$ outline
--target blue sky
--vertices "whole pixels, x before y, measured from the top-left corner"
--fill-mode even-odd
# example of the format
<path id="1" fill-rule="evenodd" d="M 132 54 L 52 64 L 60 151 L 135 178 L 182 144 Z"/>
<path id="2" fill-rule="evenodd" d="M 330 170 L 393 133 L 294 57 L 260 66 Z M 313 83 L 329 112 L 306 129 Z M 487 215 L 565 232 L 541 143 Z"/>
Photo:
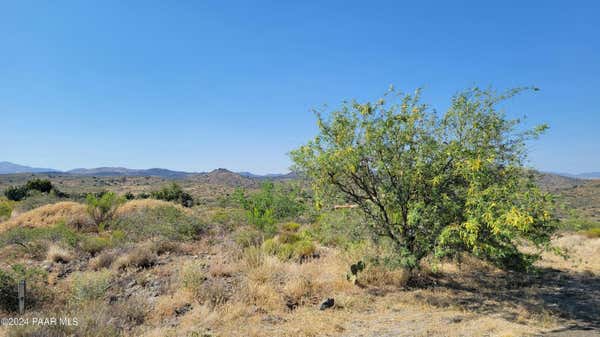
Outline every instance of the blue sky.
<path id="1" fill-rule="evenodd" d="M 375 99 L 391 85 L 406 91 L 423 86 L 425 100 L 442 112 L 453 93 L 474 85 L 504 88 L 535 84 L 541 91 L 516 98 L 507 107 L 513 116 L 528 115 L 528 123 L 549 122 L 551 130 L 531 147 L 531 166 L 547 171 L 576 172 L 600 170 L 600 6 L 597 1 L 436 1 L 169 1 L 14 1 L 0 3 L 0 145 L 0 159 L 28 165 L 66 169 L 77 167 L 124 166 L 135 168 L 161 167 L 202 172 L 219 167 L 261 173 L 286 171 L 290 164 L 287 152 L 308 140 L 316 131 L 311 109 L 326 104 L 335 108 L 344 99 Z"/>

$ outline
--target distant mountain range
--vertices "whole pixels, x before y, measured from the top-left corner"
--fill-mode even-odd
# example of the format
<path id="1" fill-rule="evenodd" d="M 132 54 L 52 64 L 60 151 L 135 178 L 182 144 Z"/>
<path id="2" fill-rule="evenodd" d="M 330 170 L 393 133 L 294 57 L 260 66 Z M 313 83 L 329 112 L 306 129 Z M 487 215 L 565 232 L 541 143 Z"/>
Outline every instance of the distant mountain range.
<path id="1" fill-rule="evenodd" d="M 586 172 L 584 173 L 577 174 L 561 173 L 553 173 L 555 174 L 571 178 L 582 179 L 600 179 L 600 172 Z"/>
<path id="2" fill-rule="evenodd" d="M 37 168 L 20 165 L 4 161 L 0 163 L 0 174 L 38 173 L 56 173 L 87 176 L 151 176 L 169 179 L 181 179 L 196 176 L 206 175 L 208 172 L 191 172 L 175 171 L 161 168 L 139 169 L 132 169 L 121 167 L 78 168 L 67 171 L 63 171 L 47 168 Z M 293 173 L 281 174 L 272 174 L 260 175 L 247 172 L 232 172 L 226 169 L 219 168 L 210 173 L 234 173 L 242 177 L 257 179 L 291 178 L 295 175 Z"/>
<path id="3" fill-rule="evenodd" d="M 59 172 L 53 169 L 47 168 L 37 168 L 26 166 L 16 164 L 9 162 L 4 161 L 0 163 L 0 174 L 5 174 L 28 173 L 40 173 Z"/>

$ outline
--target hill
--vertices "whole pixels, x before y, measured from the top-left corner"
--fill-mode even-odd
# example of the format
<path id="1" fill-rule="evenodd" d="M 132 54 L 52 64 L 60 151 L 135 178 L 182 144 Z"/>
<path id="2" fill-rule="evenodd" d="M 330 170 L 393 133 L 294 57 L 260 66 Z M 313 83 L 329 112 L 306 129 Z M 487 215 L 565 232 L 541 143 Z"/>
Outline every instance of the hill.
<path id="1" fill-rule="evenodd" d="M 151 176 L 172 179 L 182 179 L 194 173 L 175 171 L 160 168 L 142 169 L 131 169 L 120 167 L 99 167 L 90 169 L 80 168 L 67 171 L 68 174 L 87 176 Z"/>
<path id="2" fill-rule="evenodd" d="M 0 164 L 0 174 L 4 174 L 27 173 L 39 173 L 54 172 L 58 171 L 53 169 L 47 168 L 38 168 L 21 165 L 5 161 L 1 161 Z"/>

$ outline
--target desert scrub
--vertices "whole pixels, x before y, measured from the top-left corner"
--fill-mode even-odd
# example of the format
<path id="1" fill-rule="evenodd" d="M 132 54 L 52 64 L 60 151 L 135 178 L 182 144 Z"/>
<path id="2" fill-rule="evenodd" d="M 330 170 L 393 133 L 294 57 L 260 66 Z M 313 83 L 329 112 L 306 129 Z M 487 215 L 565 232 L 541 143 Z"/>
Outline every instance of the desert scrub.
<path id="1" fill-rule="evenodd" d="M 102 251 L 108 248 L 112 247 L 111 237 L 104 237 L 88 236 L 82 239 L 79 245 L 81 249 L 85 252 L 89 253 L 90 255 L 95 256 Z"/>
<path id="2" fill-rule="evenodd" d="M 47 242 L 51 242 L 71 247 L 75 247 L 81 238 L 81 234 L 65 225 L 63 221 L 51 227 L 39 227 L 35 228 L 21 227 L 16 227 L 0 234 L 0 247 L 11 245 L 18 245 L 28 249 L 32 247 L 34 243 Z"/>
<path id="3" fill-rule="evenodd" d="M 27 283 L 28 291 L 28 300 L 26 303 L 26 308 L 33 308 L 52 297 L 52 293 L 48 291 L 46 285 L 47 273 L 39 268 L 28 268 L 19 264 L 15 264 L 9 269 L 0 269 L 0 310 L 11 312 L 18 310 L 18 297 L 17 290 L 19 281 L 24 279 Z"/>
<path id="4" fill-rule="evenodd" d="M 301 261 L 307 258 L 314 256 L 316 252 L 316 247 L 313 243 L 309 232 L 305 231 L 299 231 L 300 225 L 292 222 L 282 225 L 280 234 L 271 239 L 265 240 L 262 246 L 263 250 L 267 253 L 278 257 L 283 260 L 297 259 Z"/>
<path id="5" fill-rule="evenodd" d="M 327 246 L 346 248 L 350 245 L 361 241 L 369 237 L 365 227 L 363 223 L 361 215 L 357 209 L 338 209 L 330 211 L 322 211 L 314 225 L 311 228 L 311 232 L 317 241 Z"/>
<path id="6" fill-rule="evenodd" d="M 583 231 L 582 233 L 589 238 L 600 238 L 600 227 L 598 228 L 593 228 Z"/>
<path id="7" fill-rule="evenodd" d="M 6 200 L 0 200 L 0 222 L 1 222 L 10 218 L 13 210 L 14 204 L 13 202 Z"/>
<path id="8" fill-rule="evenodd" d="M 109 270 L 104 269 L 100 271 L 77 272 L 73 274 L 71 284 L 71 297 L 74 303 L 80 303 L 100 299 L 105 295 L 110 286 L 112 275 Z"/>
<path id="9" fill-rule="evenodd" d="M 57 245 L 53 245 L 48 248 L 48 250 L 46 260 L 51 262 L 58 263 L 67 263 L 74 259 L 74 254 L 69 250 L 64 248 Z"/>
<path id="10" fill-rule="evenodd" d="M 120 230 L 127 234 L 128 239 L 138 241 L 155 237 L 163 237 L 172 240 L 191 240 L 196 238 L 205 231 L 206 225 L 201 220 L 194 216 L 187 214 L 180 209 L 174 206 L 159 206 L 161 207 L 140 209 L 128 214 L 124 214 L 111 224 L 112 229 Z"/>
<path id="11" fill-rule="evenodd" d="M 241 227 L 234 234 L 234 239 L 237 244 L 244 248 L 249 247 L 256 246 L 260 246 L 262 243 L 265 235 L 261 232 L 255 228 Z"/>
<path id="12" fill-rule="evenodd" d="M 114 266 L 117 269 L 121 270 L 129 268 L 143 268 L 141 269 L 149 268 L 155 265 L 157 257 L 155 252 L 146 245 L 142 245 L 132 249 L 126 254 L 121 256 L 115 261 Z"/>
<path id="13" fill-rule="evenodd" d="M 207 279 L 204 269 L 204 265 L 200 263 L 196 262 L 189 262 L 182 266 L 180 273 L 180 282 L 182 287 L 192 293 L 194 297 L 198 297 L 202 291 L 202 287 L 204 283 Z"/>
<path id="14" fill-rule="evenodd" d="M 86 198 L 87 211 L 90 216 L 98 226 L 100 226 L 108 221 L 112 220 L 117 208 L 125 202 L 125 198 L 121 197 L 117 195 L 113 192 L 107 192 L 98 197 L 89 193 Z"/>

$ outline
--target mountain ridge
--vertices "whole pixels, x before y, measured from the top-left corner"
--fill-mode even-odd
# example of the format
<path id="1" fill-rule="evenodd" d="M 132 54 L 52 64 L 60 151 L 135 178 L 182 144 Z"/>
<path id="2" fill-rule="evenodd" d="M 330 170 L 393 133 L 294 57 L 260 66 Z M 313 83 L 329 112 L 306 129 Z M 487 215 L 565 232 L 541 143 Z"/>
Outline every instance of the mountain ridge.
<path id="1" fill-rule="evenodd" d="M 171 170 L 163 168 L 133 169 L 122 167 L 113 167 L 107 166 L 91 168 L 77 168 L 65 171 L 46 168 L 37 168 L 15 164 L 7 161 L 0 162 L 0 163 L 0 174 L 40 173 L 59 173 L 72 175 L 91 176 L 151 176 L 172 179 L 181 179 L 190 177 L 208 175 L 212 173 L 214 175 L 219 173 L 224 174 L 229 173 L 238 175 L 241 177 L 253 179 L 279 179 L 292 178 L 295 176 L 292 172 L 286 173 L 280 173 L 260 175 L 245 171 L 241 172 L 236 172 L 223 168 L 218 168 L 209 172 L 190 172 Z"/>

